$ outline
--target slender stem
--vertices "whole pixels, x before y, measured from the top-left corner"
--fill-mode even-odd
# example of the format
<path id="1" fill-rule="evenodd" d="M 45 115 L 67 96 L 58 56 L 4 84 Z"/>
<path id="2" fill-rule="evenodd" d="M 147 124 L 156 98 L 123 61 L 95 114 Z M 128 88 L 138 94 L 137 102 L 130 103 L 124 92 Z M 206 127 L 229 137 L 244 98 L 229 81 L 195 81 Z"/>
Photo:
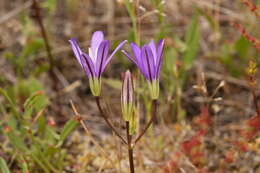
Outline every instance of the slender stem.
<path id="1" fill-rule="evenodd" d="M 95 98 L 97 106 L 102 117 L 103 117 L 107 124 L 117 136 L 121 139 L 124 144 L 127 144 L 127 142 L 119 133 L 112 124 L 109 120 L 107 116 L 105 114 L 101 106 L 100 102 L 100 98 L 101 97 L 97 96 Z"/>
<path id="2" fill-rule="evenodd" d="M 126 131 L 127 137 L 128 151 L 129 161 L 130 169 L 130 173 L 135 173 L 134 164 L 133 154 L 132 139 L 132 135 L 130 135 L 129 130 L 129 123 L 130 122 L 126 121 Z"/>
<path id="3" fill-rule="evenodd" d="M 139 141 L 149 128 L 151 125 L 153 121 L 155 121 L 156 116 L 157 112 L 157 100 L 152 100 L 152 116 L 150 120 L 147 124 L 143 131 L 139 135 L 136 139 L 134 143 L 135 144 Z"/>
<path id="4" fill-rule="evenodd" d="M 42 19 L 40 12 L 40 8 L 38 3 L 37 0 L 33 0 L 32 7 L 34 10 L 36 19 L 40 27 L 41 33 L 42 36 L 44 40 L 45 46 L 47 53 L 50 65 L 50 70 L 53 71 L 53 68 L 55 64 L 55 60 L 51 52 L 51 48 L 49 42 L 48 37 L 46 33 L 46 32 Z"/>

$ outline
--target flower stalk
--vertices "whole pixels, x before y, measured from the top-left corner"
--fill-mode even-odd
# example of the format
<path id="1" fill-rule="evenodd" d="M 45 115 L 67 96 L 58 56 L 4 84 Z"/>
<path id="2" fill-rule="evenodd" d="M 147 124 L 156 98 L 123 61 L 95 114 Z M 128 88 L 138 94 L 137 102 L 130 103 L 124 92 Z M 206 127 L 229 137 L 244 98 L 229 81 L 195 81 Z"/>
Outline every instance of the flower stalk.
<path id="1" fill-rule="evenodd" d="M 132 135 L 130 134 L 130 130 L 129 123 L 130 122 L 126 121 L 126 129 L 127 139 L 128 151 L 129 161 L 130 169 L 130 173 L 135 173 L 134 163 L 133 152 L 132 139 Z"/>
<path id="2" fill-rule="evenodd" d="M 120 134 L 113 125 L 108 118 L 104 112 L 101 106 L 100 102 L 100 98 L 101 97 L 97 96 L 95 98 L 97 106 L 101 115 L 107 124 L 115 134 L 116 135 L 121 139 L 124 144 L 128 144 L 127 142 Z"/>
<path id="3" fill-rule="evenodd" d="M 158 102 L 155 98 L 155 100 L 152 100 L 152 116 L 148 123 L 146 125 L 144 129 L 138 136 L 135 140 L 134 143 L 135 146 L 139 140 L 143 137 L 146 132 L 155 120 L 157 113 Z"/>

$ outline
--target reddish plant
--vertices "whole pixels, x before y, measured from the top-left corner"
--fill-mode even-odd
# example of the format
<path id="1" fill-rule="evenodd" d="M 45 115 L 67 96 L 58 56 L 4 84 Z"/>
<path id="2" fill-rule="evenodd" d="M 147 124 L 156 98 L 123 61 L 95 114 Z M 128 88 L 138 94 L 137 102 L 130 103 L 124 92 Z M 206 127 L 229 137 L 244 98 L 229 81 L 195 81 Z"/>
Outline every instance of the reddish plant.
<path id="1" fill-rule="evenodd" d="M 205 137 L 206 132 L 205 130 L 201 130 L 196 133 L 191 139 L 186 141 L 182 143 L 182 151 L 190 158 L 194 165 L 202 165 L 204 162 L 205 161 L 204 156 L 204 152 L 202 150 L 203 140 L 202 142 L 204 135 Z"/>
<path id="2" fill-rule="evenodd" d="M 182 153 L 180 152 L 175 152 L 172 157 L 170 161 L 165 165 L 162 167 L 160 172 L 158 173 L 173 173 L 178 172 L 179 165 L 180 159 L 181 161 Z"/>
<path id="3" fill-rule="evenodd" d="M 249 150 L 248 143 L 244 141 L 240 141 L 242 140 L 239 141 L 239 140 L 236 141 L 234 141 L 233 144 L 237 147 L 238 147 L 239 150 L 243 152 L 247 152 Z"/>
<path id="4" fill-rule="evenodd" d="M 234 157 L 234 152 L 230 151 L 227 151 L 225 154 L 225 162 L 229 163 L 229 164 L 234 162 L 235 158 Z"/>
<path id="5" fill-rule="evenodd" d="M 238 28 L 238 30 L 248 41 L 252 43 L 255 48 L 259 51 L 260 51 L 260 41 L 254 37 L 249 34 L 245 29 L 246 28 L 242 27 L 239 23 L 234 22 L 233 25 L 237 30 Z"/>
<path id="6" fill-rule="evenodd" d="M 260 13 L 258 11 L 258 7 L 250 1 L 248 0 L 241 0 L 243 4 L 244 4 L 249 8 L 251 12 L 253 12 L 255 16 L 259 19 L 260 19 Z"/>
<path id="7" fill-rule="evenodd" d="M 253 117 L 248 120 L 247 125 L 253 129 L 258 131 L 259 129 L 260 131 L 260 115 L 257 115 Z"/>
<path id="8" fill-rule="evenodd" d="M 209 111 L 208 106 L 205 106 L 201 108 L 201 112 L 198 118 L 195 122 L 196 123 L 202 127 L 202 129 L 208 129 L 212 123 L 212 120 L 209 114 Z"/>

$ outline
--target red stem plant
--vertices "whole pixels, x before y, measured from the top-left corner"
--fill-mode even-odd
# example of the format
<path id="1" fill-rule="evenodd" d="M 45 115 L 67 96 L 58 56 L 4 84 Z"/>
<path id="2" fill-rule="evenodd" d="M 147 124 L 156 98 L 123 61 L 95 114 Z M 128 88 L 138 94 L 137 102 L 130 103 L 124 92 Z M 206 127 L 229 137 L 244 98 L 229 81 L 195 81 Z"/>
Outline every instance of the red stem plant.
<path id="1" fill-rule="evenodd" d="M 250 11 L 254 13 L 255 16 L 259 19 L 260 19 L 260 13 L 257 11 L 259 10 L 257 6 L 248 0 L 241 0 L 241 2 L 247 6 L 250 10 Z"/>

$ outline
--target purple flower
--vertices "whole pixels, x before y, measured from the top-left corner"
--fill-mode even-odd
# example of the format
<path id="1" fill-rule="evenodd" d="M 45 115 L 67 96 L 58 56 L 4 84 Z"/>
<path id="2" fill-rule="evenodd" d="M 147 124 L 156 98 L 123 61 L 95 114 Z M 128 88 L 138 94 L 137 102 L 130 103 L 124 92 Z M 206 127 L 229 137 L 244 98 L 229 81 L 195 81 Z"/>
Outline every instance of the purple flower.
<path id="1" fill-rule="evenodd" d="M 145 78 L 149 83 L 149 87 L 151 91 L 151 95 L 153 99 L 157 99 L 159 95 L 159 79 L 162 63 L 163 57 L 164 39 L 161 39 L 157 45 L 155 43 L 153 40 L 148 44 L 143 45 L 140 49 L 135 43 L 131 43 L 132 50 L 135 58 L 134 58 L 127 53 L 127 52 L 123 50 L 123 52 L 128 58 L 129 59 L 135 63 Z"/>
<path id="2" fill-rule="evenodd" d="M 90 87 L 92 92 L 94 96 L 99 96 L 101 91 L 101 76 L 105 69 L 108 64 L 117 51 L 127 42 L 126 40 L 120 43 L 112 53 L 109 57 L 109 52 L 110 44 L 109 40 L 104 40 L 104 35 L 102 31 L 97 31 L 92 34 L 91 44 L 89 49 L 88 54 L 82 52 L 75 38 L 73 38 L 69 41 L 71 44 L 73 52 L 79 63 L 84 70 L 90 81 Z"/>

